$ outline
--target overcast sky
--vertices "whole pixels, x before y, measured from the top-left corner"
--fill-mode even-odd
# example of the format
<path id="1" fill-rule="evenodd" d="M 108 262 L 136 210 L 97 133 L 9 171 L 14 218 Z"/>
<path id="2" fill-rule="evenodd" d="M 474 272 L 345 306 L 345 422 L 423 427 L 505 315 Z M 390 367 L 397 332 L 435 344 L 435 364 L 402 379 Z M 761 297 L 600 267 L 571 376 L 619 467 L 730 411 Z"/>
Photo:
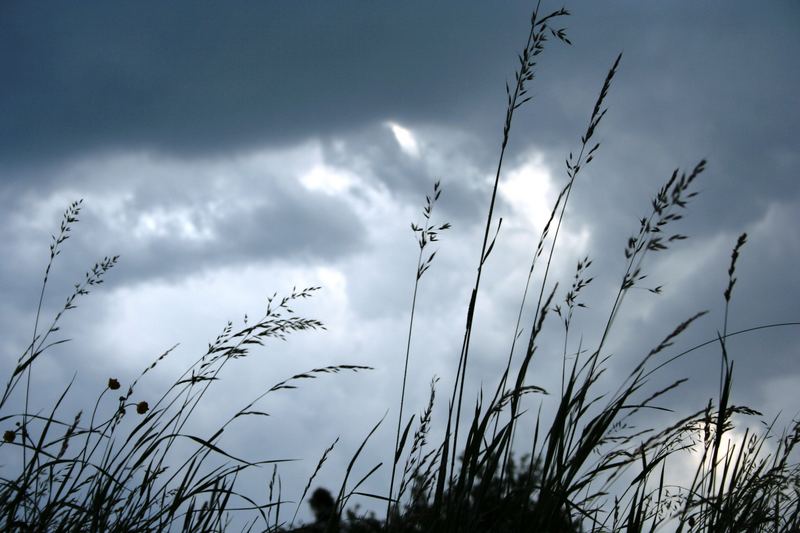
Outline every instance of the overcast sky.
<path id="1" fill-rule="evenodd" d="M 72 341 L 54 348 L 35 368 L 33 382 L 43 407 L 78 372 L 71 408 L 93 401 L 112 375 L 126 384 L 167 347 L 181 345 L 138 389 L 142 399 L 161 393 L 230 320 L 259 316 L 269 295 L 313 284 L 324 288 L 295 311 L 324 321 L 327 331 L 295 334 L 227 367 L 198 419 L 198 432 L 213 433 L 217 424 L 271 385 L 299 371 L 336 363 L 365 364 L 376 370 L 356 375 L 329 376 L 268 397 L 259 407 L 273 415 L 232 428 L 221 442 L 249 458 L 303 458 L 283 471 L 285 496 L 295 499 L 324 449 L 338 436 L 342 438 L 319 480 L 336 490 L 352 452 L 388 409 L 388 418 L 360 459 L 357 478 L 380 461 L 390 462 L 417 253 L 409 222 L 420 221 L 425 196 L 438 178 L 444 190 L 433 217 L 454 226 L 442 236 L 434 264 L 421 283 L 410 364 L 409 415 L 424 408 L 431 377 L 440 376 L 436 431 L 453 381 L 502 133 L 506 80 L 513 80 L 516 57 L 526 39 L 532 2 L 318 2 L 168 2 L 1 3 L 0 16 L 0 355 L 6 373 L 29 341 L 50 239 L 69 201 L 84 198 L 82 217 L 57 262 L 45 303 L 45 316 L 53 315 L 86 269 L 105 254 L 122 256 L 106 282 L 65 318 L 61 333 Z M 532 251 L 565 177 L 564 158 L 576 148 L 607 70 L 619 52 L 625 52 L 607 101 L 609 111 L 597 134 L 603 145 L 574 187 L 549 283 L 561 279 L 561 300 L 579 258 L 590 255 L 594 278 L 577 324 L 586 346 L 594 346 L 624 268 L 624 247 L 657 190 L 675 168 L 690 169 L 703 157 L 709 162 L 680 230 L 691 238 L 647 260 L 648 281 L 665 289 L 659 297 L 641 290 L 630 295 L 609 343 L 611 391 L 632 365 L 678 323 L 698 310 L 710 310 L 675 346 L 675 352 L 714 337 L 721 326 L 730 250 L 741 232 L 750 234 L 739 263 L 728 330 L 800 319 L 798 265 L 800 261 L 800 157 L 796 129 L 800 121 L 800 3 L 786 2 L 570 2 L 566 25 L 573 47 L 548 41 L 531 90 L 534 98 L 516 114 L 496 208 L 504 222 L 482 283 L 468 377 L 470 395 L 481 385 L 494 388 L 509 348 Z M 766 414 L 796 413 L 800 368 L 796 327 L 738 336 L 729 348 L 735 363 L 734 399 Z M 690 382 L 665 402 L 681 413 L 702 408 L 718 387 L 719 349 L 701 350 L 664 371 L 655 383 L 687 376 Z M 557 389 L 562 331 L 553 319 L 527 382 Z M 384 465 L 367 489 L 384 493 L 389 470 Z M 544 0 L 544 11 L 562 7 Z M 556 400 L 544 398 L 545 414 Z"/>

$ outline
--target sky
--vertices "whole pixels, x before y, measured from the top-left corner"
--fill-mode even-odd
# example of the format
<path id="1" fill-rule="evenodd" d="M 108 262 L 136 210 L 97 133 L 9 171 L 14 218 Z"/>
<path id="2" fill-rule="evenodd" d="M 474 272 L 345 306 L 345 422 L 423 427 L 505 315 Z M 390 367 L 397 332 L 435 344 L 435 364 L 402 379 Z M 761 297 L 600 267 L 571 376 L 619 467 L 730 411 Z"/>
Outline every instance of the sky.
<path id="1" fill-rule="evenodd" d="M 69 201 L 84 199 L 83 211 L 51 274 L 42 314 L 53 316 L 82 274 L 104 255 L 121 255 L 105 282 L 64 317 L 60 333 L 71 341 L 53 348 L 34 368 L 33 385 L 43 409 L 76 374 L 65 412 L 91 404 L 112 376 L 127 384 L 168 347 L 181 343 L 138 387 L 140 398 L 156 397 L 202 352 L 227 322 L 260 315 L 270 295 L 310 285 L 323 288 L 294 310 L 325 323 L 325 331 L 301 332 L 267 345 L 226 368 L 195 423 L 199 434 L 212 434 L 220 422 L 272 385 L 300 371 L 341 363 L 371 366 L 371 372 L 327 376 L 269 396 L 258 405 L 272 416 L 232 427 L 221 444 L 252 458 L 300 458 L 280 469 L 286 498 L 295 500 L 325 447 L 341 436 L 317 483 L 337 490 L 349 458 L 375 423 L 388 414 L 357 462 L 359 477 L 384 460 L 365 490 L 386 493 L 418 251 L 409 223 L 422 221 L 422 206 L 437 179 L 444 189 L 432 217 L 453 226 L 441 235 L 436 258 L 420 284 L 411 348 L 406 415 L 423 410 L 433 376 L 440 377 L 433 430 L 438 432 L 452 385 L 502 137 L 506 81 L 513 81 L 516 58 L 527 37 L 532 2 L 188 2 L 84 2 L 77 4 L 11 1 L 0 4 L 0 361 L 7 374 L 30 340 L 50 240 Z M 678 323 L 701 309 L 710 311 L 675 344 L 674 353 L 715 337 L 722 326 L 730 251 L 743 231 L 750 236 L 739 261 L 727 330 L 800 320 L 798 140 L 800 73 L 800 4 L 788 0 L 758 4 L 735 2 L 569 2 L 565 26 L 572 45 L 548 40 L 531 87 L 532 100 L 516 112 L 494 212 L 504 221 L 480 286 L 466 396 L 472 402 L 479 388 L 494 389 L 509 351 L 532 252 L 566 175 L 563 161 L 579 144 L 604 77 L 619 52 L 624 53 L 606 102 L 608 111 L 596 135 L 602 146 L 575 183 L 546 288 L 560 281 L 556 299 L 563 299 L 578 260 L 590 256 L 592 281 L 569 344 L 596 345 L 625 265 L 623 251 L 654 194 L 675 168 L 688 171 L 703 158 L 709 162 L 684 219 L 675 227 L 690 238 L 647 259 L 650 286 L 663 285 L 663 295 L 632 291 L 607 343 L 609 391 Z M 767 418 L 796 416 L 800 366 L 796 326 L 737 336 L 728 348 L 735 363 L 734 402 L 757 408 Z M 662 403 L 680 415 L 703 407 L 718 389 L 719 349 L 698 350 L 658 373 L 652 387 L 686 376 L 689 381 Z M 563 328 L 550 319 L 527 383 L 557 390 L 562 360 Z M 528 409 L 550 412 L 553 395 L 528 400 Z M 264 480 L 244 480 L 263 495 Z M 531 324 L 530 300 L 523 315 L 523 328 Z M 543 0 L 543 12 L 562 7 Z"/>

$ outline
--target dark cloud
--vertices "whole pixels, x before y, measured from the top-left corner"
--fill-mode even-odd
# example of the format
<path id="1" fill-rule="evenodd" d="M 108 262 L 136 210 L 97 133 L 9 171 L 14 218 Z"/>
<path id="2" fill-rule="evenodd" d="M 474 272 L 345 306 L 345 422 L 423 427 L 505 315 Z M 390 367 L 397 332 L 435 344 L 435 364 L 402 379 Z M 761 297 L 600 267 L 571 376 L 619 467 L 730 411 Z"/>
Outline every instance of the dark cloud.
<path id="1" fill-rule="evenodd" d="M 4 119 L 1 137 L 3 161 L 31 161 L 108 148 L 141 147 L 186 154 L 252 146 L 261 143 L 289 143 L 299 138 L 339 131 L 384 114 L 410 119 L 434 118 L 436 108 L 453 108 L 463 96 L 451 93 L 456 86 L 468 87 L 481 71 L 466 67 L 487 54 L 477 40 L 465 50 L 465 37 L 482 25 L 482 9 L 461 7 L 458 11 L 361 4 L 337 5 L 321 2 L 312 5 L 248 3 L 231 10 L 212 3 L 172 4 L 148 11 L 136 3 L 117 4 L 89 3 L 66 10 L 50 5 L 28 6 L 19 3 L 4 8 L 1 61 L 5 80 L 0 97 Z"/>
<path id="2" fill-rule="evenodd" d="M 511 75 L 513 55 L 523 39 L 529 6 L 521 1 L 488 8 L 475 4 L 346 4 L 242 3 L 237 10 L 209 2 L 175 3 L 149 10 L 134 2 L 115 3 L 89 2 L 67 8 L 53 4 L 6 3 L 0 29 L 0 64 L 5 82 L 0 89 L 0 148 L 3 165 L 44 162 L 74 154 L 117 148 L 144 148 L 184 154 L 245 148 L 266 143 L 287 143 L 389 118 L 417 122 L 469 123 L 479 131 L 499 134 L 503 80 Z M 650 136 L 655 129 L 687 144 L 686 129 L 708 136 L 750 138 L 766 142 L 761 130 L 769 123 L 771 136 L 783 136 L 797 111 L 781 106 L 797 81 L 798 72 L 786 51 L 797 48 L 797 6 L 772 4 L 754 12 L 729 3 L 657 6 L 622 4 L 600 6 L 586 2 L 571 7 L 575 14 L 567 24 L 575 42 L 571 50 L 551 42 L 553 57 L 543 59 L 537 98 L 546 102 L 535 114 L 547 127 L 538 137 L 563 142 L 566 131 L 576 134 L 605 67 L 619 50 L 627 51 L 618 96 L 625 105 L 623 124 L 631 134 L 644 127 Z M 703 127 L 689 126 L 703 116 Z"/>

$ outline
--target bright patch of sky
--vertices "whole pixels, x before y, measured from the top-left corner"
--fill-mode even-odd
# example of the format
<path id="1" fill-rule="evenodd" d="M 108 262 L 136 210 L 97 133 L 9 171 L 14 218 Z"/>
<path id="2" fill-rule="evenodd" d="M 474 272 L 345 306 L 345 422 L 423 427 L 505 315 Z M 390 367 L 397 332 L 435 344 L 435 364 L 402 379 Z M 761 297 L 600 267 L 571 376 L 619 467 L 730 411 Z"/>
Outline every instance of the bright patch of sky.
<path id="1" fill-rule="evenodd" d="M 311 191 L 320 191 L 326 194 L 335 195 L 347 190 L 355 181 L 352 175 L 340 169 L 333 168 L 322 164 L 313 166 L 310 171 L 300 177 L 300 181 L 304 187 Z"/>
<path id="2" fill-rule="evenodd" d="M 202 242 L 213 240 L 215 236 L 212 228 L 204 225 L 197 215 L 202 214 L 191 209 L 178 208 L 170 210 L 160 209 L 143 213 L 139 217 L 137 223 L 132 230 L 132 235 L 137 238 L 162 237 L 171 237 L 183 240 Z"/>
<path id="3" fill-rule="evenodd" d="M 397 142 L 403 151 L 410 156 L 416 158 L 420 157 L 420 146 L 415 135 L 411 130 L 393 122 L 388 122 L 387 125 L 394 135 Z"/>
<path id="4" fill-rule="evenodd" d="M 499 189 L 501 195 L 511 206 L 520 219 L 508 221 L 514 224 L 532 225 L 538 233 L 542 230 L 548 219 L 558 193 L 553 186 L 553 179 L 550 170 L 545 164 L 542 154 L 534 153 L 520 165 L 509 170 L 500 184 Z"/>

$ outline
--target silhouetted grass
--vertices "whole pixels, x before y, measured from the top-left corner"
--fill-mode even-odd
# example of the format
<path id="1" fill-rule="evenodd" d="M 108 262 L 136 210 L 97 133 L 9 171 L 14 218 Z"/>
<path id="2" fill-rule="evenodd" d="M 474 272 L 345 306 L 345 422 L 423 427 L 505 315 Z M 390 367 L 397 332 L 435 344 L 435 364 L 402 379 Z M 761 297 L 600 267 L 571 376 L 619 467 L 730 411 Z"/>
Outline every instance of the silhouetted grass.
<path id="1" fill-rule="evenodd" d="M 36 360 L 64 340 L 54 340 L 62 316 L 102 281 L 119 258 L 104 258 L 91 269 L 47 327 L 41 327 L 42 304 L 53 264 L 79 215 L 82 203 L 70 204 L 52 241 L 34 322 L 32 340 L 11 370 L 0 404 L 0 422 L 5 428 L 1 447 L 14 447 L 21 457 L 19 472 L 4 466 L 0 480 L 0 523 L 5 531 L 225 531 L 231 516 L 247 516 L 248 529 L 267 531 L 655 531 L 797 531 L 800 527 L 800 472 L 795 449 L 800 439 L 800 422 L 794 421 L 776 437 L 773 422 L 757 433 L 748 428 L 740 439 L 729 437 L 742 418 L 762 416 L 754 409 L 732 403 L 733 362 L 728 356 L 728 344 L 735 335 L 766 328 L 799 324 L 788 322 L 728 332 L 728 316 L 734 288 L 736 263 L 747 241 L 743 233 L 733 248 L 724 297 L 725 313 L 721 330 L 710 341 L 673 354 L 674 342 L 706 312 L 700 311 L 678 324 L 637 361 L 613 392 L 598 388 L 610 358 L 605 345 L 630 290 L 645 289 L 657 296 L 661 288 L 643 286 L 649 259 L 687 238 L 671 229 L 684 215 L 707 164 L 702 160 L 689 171 L 674 170 L 655 193 L 649 210 L 624 244 L 624 265 L 615 294 L 602 318 L 602 333 L 594 344 L 582 337 L 576 348 L 572 317 L 584 307 L 583 296 L 592 281 L 590 256 L 579 260 L 567 291 L 549 278 L 560 231 L 582 170 L 598 155 L 597 134 L 607 111 L 605 103 L 622 58 L 617 56 L 609 69 L 575 151 L 565 158 L 566 180 L 533 253 L 505 366 L 498 369 L 497 386 L 489 399 L 480 394 L 467 412 L 464 393 L 483 268 L 495 245 L 503 219 L 495 221 L 494 208 L 513 122 L 519 109 L 530 100 L 540 55 L 549 41 L 571 44 L 564 29 L 556 24 L 570 13 L 563 8 L 542 16 L 536 6 L 512 85 L 506 85 L 507 105 L 498 160 L 478 262 L 442 436 L 431 435 L 438 377 L 432 379 L 429 401 L 419 417 L 405 418 L 408 370 L 412 360 L 412 336 L 420 281 L 435 259 L 429 247 L 449 225 L 432 222 L 433 207 L 443 191 L 437 182 L 423 209 L 424 224 L 412 224 L 419 248 L 399 398 L 394 450 L 354 483 L 350 476 L 364 448 L 384 420 L 378 421 L 352 454 L 336 496 L 319 488 L 309 500 L 318 521 L 295 528 L 297 513 L 338 439 L 324 449 L 298 500 L 287 510 L 276 458 L 254 460 L 232 456 L 217 444 L 222 434 L 235 419 L 264 415 L 254 407 L 262 398 L 324 374 L 368 370 L 366 366 L 342 365 L 317 368 L 277 383 L 233 415 L 210 436 L 191 435 L 184 428 L 229 361 L 249 356 L 252 346 L 296 332 L 322 328 L 320 321 L 294 316 L 290 305 L 315 293 L 315 286 L 270 299 L 263 317 L 236 330 L 229 322 L 200 358 L 157 399 L 139 397 L 136 378 L 126 387 L 114 376 L 88 411 L 64 418 L 59 409 L 72 383 L 45 415 L 33 408 L 30 381 Z M 667 410 L 658 402 L 683 385 L 683 378 L 653 391 L 650 379 L 667 365 L 712 342 L 721 350 L 718 398 L 662 427 L 643 425 L 643 412 Z M 555 319 L 563 335 L 561 383 L 536 385 L 529 383 L 541 332 Z M 236 489 L 242 471 L 273 464 L 267 501 L 259 502 Z M 539 414 L 532 429 L 519 424 L 525 396 L 552 393 L 557 407 L 551 417 Z M 679 486 L 668 485 L 664 475 L 671 462 L 689 453 L 698 459 L 694 475 Z M 355 495 L 386 502 L 386 519 L 361 515 L 347 505 Z M 369 494 L 358 489 L 389 460 L 392 466 L 387 494 Z M 530 291 L 537 297 L 524 349 L 516 349 L 523 332 L 522 318 Z M 23 412 L 8 412 L 14 395 L 24 395 Z M 141 372 L 141 378 L 171 353 L 169 349 Z M 531 286 L 535 268 L 544 268 L 539 287 Z M 182 440 L 193 447 L 174 448 Z M 775 450 L 765 445 L 774 438 Z"/>

